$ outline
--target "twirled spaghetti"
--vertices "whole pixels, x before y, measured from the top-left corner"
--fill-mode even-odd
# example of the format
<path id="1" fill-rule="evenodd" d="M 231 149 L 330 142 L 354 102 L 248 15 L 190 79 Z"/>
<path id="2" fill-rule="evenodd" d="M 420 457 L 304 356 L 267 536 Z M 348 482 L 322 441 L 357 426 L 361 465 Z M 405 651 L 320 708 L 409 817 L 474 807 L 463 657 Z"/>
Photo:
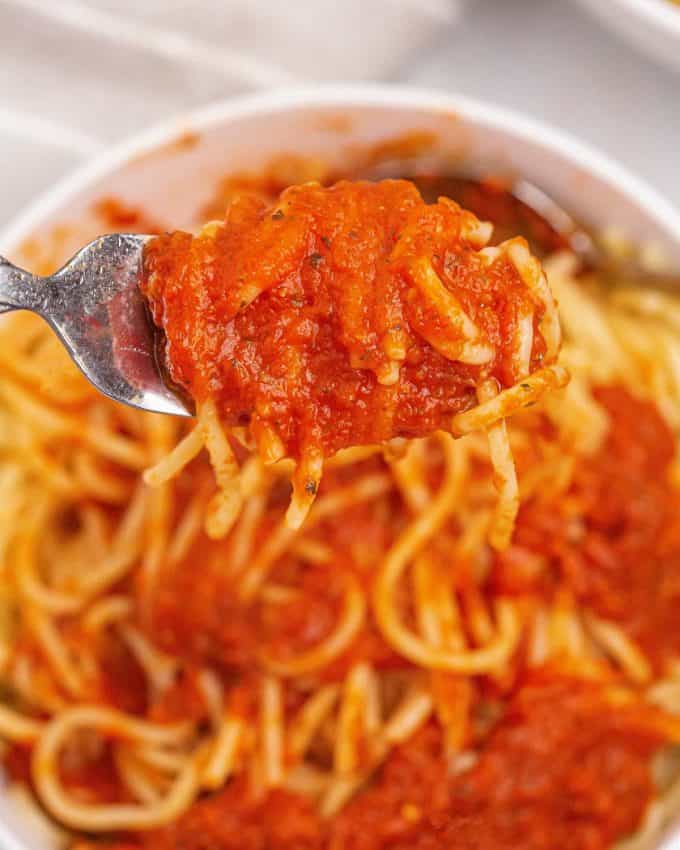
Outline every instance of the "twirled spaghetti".
<path id="1" fill-rule="evenodd" d="M 445 197 L 432 204 L 424 203 L 415 186 L 405 180 L 374 182 L 341 181 L 329 188 L 312 183 L 288 188 L 269 206 L 251 194 L 234 199 L 223 220 L 210 222 L 196 236 L 178 231 L 153 239 L 146 248 L 144 286 L 155 319 L 165 333 L 165 357 L 170 374 L 198 402 L 201 424 L 151 476 L 150 481 L 192 459 L 204 442 L 212 456 L 221 491 L 208 522 L 209 534 L 227 534 L 240 507 L 237 461 L 219 427 L 245 435 L 268 466 L 289 457 L 296 465 L 287 524 L 299 529 L 315 499 L 326 458 L 345 448 L 423 436 L 441 428 L 463 434 L 472 427 L 489 429 L 502 504 L 490 540 L 500 548 L 508 542 L 517 507 L 516 482 L 504 427 L 495 421 L 567 379 L 565 371 L 555 364 L 561 340 L 555 302 L 538 260 L 530 254 L 525 240 L 518 237 L 489 248 L 492 227 Z M 500 393 L 503 397 L 485 413 L 477 407 Z"/>

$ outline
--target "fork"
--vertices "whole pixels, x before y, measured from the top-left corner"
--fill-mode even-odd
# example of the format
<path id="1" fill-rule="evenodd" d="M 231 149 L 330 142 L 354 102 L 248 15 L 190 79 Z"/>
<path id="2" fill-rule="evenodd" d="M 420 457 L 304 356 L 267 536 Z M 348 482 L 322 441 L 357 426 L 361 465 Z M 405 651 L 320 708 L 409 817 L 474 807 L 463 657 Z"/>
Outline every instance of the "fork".
<path id="1" fill-rule="evenodd" d="M 140 288 L 145 244 L 153 237 L 142 235 L 114 234 L 95 239 L 79 251 L 71 260 L 52 276 L 40 277 L 18 268 L 0 256 L 0 313 L 28 309 L 45 319 L 57 334 L 73 360 L 92 384 L 106 395 L 116 400 L 148 411 L 189 417 L 194 413 L 189 401 L 171 387 L 157 356 L 157 335 Z"/>

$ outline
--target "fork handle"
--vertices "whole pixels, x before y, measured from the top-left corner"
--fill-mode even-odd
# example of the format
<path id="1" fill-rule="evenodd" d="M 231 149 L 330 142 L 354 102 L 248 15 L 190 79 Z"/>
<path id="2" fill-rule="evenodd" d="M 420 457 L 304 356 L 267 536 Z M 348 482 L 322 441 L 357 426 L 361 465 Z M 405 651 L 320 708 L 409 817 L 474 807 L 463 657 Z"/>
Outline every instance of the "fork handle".
<path id="1" fill-rule="evenodd" d="M 46 289 L 40 285 L 41 279 L 24 270 L 17 267 L 0 255 L 0 313 L 10 312 L 16 310 L 25 309 L 40 312 L 46 293 Z"/>

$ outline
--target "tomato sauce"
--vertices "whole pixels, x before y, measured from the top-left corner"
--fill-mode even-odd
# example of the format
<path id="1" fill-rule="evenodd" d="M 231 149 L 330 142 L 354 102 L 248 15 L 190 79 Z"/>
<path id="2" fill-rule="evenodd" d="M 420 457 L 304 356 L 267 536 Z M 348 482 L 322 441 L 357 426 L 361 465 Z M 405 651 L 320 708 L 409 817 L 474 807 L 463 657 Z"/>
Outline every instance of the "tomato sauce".
<path id="1" fill-rule="evenodd" d="M 94 637 L 98 644 L 97 656 L 100 661 L 96 686 L 97 697 L 105 704 L 111 705 L 125 712 L 141 714 L 147 709 L 147 682 L 145 674 L 129 648 L 119 640 L 113 639 L 105 633 Z"/>
<path id="2" fill-rule="evenodd" d="M 245 781 L 237 780 L 226 787 L 223 791 L 196 804 L 175 824 L 148 836 L 143 846 L 147 850 L 240 850 L 321 850 L 321 825 L 314 812 L 312 804 L 297 795 L 280 790 L 269 794 L 267 798 L 256 801 L 251 798 Z"/>
<path id="3" fill-rule="evenodd" d="M 518 379 L 511 354 L 520 317 L 532 312 L 535 328 L 531 365 L 534 369 L 543 356 L 543 342 L 537 329 L 543 311 L 509 260 L 502 257 L 487 267 L 463 232 L 478 222 L 450 200 L 427 206 L 413 185 L 405 181 L 385 181 L 379 184 L 342 182 L 327 190 L 312 183 L 287 189 L 273 208 L 253 197 L 238 197 L 228 210 L 224 224 L 195 238 L 180 232 L 159 237 L 148 245 L 144 286 L 155 320 L 167 336 L 166 356 L 171 377 L 199 402 L 215 398 L 226 426 L 249 425 L 257 441 L 262 431 L 273 432 L 294 459 L 313 448 L 329 456 L 345 446 L 382 442 L 398 435 L 410 437 L 449 427 L 452 415 L 475 404 L 475 388 L 481 377 L 492 375 L 505 387 Z M 449 293 L 453 293 L 494 353 L 478 366 L 440 353 L 452 332 L 413 281 L 413 263 L 428 261 Z"/>
<path id="4" fill-rule="evenodd" d="M 569 587 L 578 603 L 601 617 L 619 623 L 640 646 L 659 671 L 680 652 L 680 519 L 677 512 L 677 491 L 670 480 L 670 466 L 675 450 L 674 436 L 653 403 L 637 399 L 622 387 L 601 387 L 595 395 L 610 417 L 609 437 L 597 455 L 577 463 L 570 492 L 556 501 L 534 498 L 520 509 L 512 548 L 498 556 L 493 580 L 499 592 L 538 592 L 550 599 L 556 587 Z"/>
<path id="5" fill-rule="evenodd" d="M 513 181 L 491 176 L 478 180 L 458 176 L 416 175 L 411 179 L 428 202 L 432 202 L 442 196 L 451 198 L 482 220 L 494 222 L 492 244 L 521 234 L 527 239 L 532 250 L 537 256 L 542 257 L 560 251 L 569 250 L 571 246 L 569 236 L 557 230 L 542 216 L 513 193 Z"/>
<path id="6" fill-rule="evenodd" d="M 618 707 L 612 712 L 602 686 L 543 670 L 533 674 L 516 693 L 482 747 L 476 763 L 459 773 L 450 770 L 443 752 L 442 733 L 433 722 L 393 751 L 366 789 L 357 796 L 330 822 L 320 819 L 309 801 L 286 791 L 275 791 L 263 800 L 252 800 L 245 780 L 235 780 L 223 790 L 194 804 L 175 824 L 140 837 L 138 845 L 119 845 L 117 850 L 135 846 L 149 850 L 358 850 L 537 850 L 604 850 L 637 828 L 653 792 L 649 761 L 661 742 L 639 709 Z"/>
<path id="7" fill-rule="evenodd" d="M 191 556 L 168 572 L 160 583 L 154 598 L 149 633 L 156 645 L 181 659 L 191 667 L 210 667 L 229 677 L 246 674 L 258 666 L 257 652 L 263 648 L 274 660 L 285 661 L 317 645 L 332 632 L 341 615 L 346 589 L 345 576 L 350 575 L 368 588 L 380 553 L 384 554 L 391 538 L 390 522 L 376 514 L 376 507 L 389 508 L 390 498 L 371 507 L 355 506 L 324 522 L 318 537 L 332 550 L 333 558 L 329 564 L 311 564 L 290 552 L 274 564 L 271 576 L 278 586 L 289 591 L 289 598 L 268 603 L 266 599 L 247 604 L 240 599 L 237 581 L 223 568 L 229 558 L 230 539 L 215 543 L 204 538 L 193 548 Z M 342 680 L 353 663 L 361 659 L 382 668 L 402 667 L 407 663 L 391 649 L 380 634 L 369 613 L 363 626 L 347 650 L 321 673 L 325 680 Z M 264 542 L 281 516 L 279 506 L 274 506 L 258 530 L 255 539 L 256 549 Z M 332 487 L 336 476 L 331 472 L 321 487 L 321 494 Z M 358 553 L 365 555 L 367 548 L 373 556 L 362 564 L 357 561 Z M 200 551 L 201 569 L 196 570 L 196 558 Z"/>
<path id="8" fill-rule="evenodd" d="M 208 713 L 206 698 L 200 686 L 198 671 L 187 664 L 177 672 L 174 680 L 171 684 L 149 707 L 148 716 L 152 721 L 159 723 L 170 723 L 190 720 L 198 723 L 204 720 Z"/>
<path id="9" fill-rule="evenodd" d="M 156 234 L 163 231 L 162 225 L 138 207 L 130 205 L 115 197 L 103 197 L 93 207 L 93 211 L 105 224 L 108 230 L 112 232 L 140 233 L 145 234 Z"/>
<path id="10" fill-rule="evenodd" d="M 252 669 L 254 664 L 257 634 L 250 610 L 239 602 L 234 585 L 219 570 L 206 563 L 197 571 L 194 565 L 186 563 L 163 581 L 159 587 L 154 602 L 151 636 L 160 648 L 180 657 L 190 664 L 213 666 L 221 672 L 229 674 Z"/>
<path id="11" fill-rule="evenodd" d="M 634 713 L 609 710 L 599 685 L 539 673 L 516 693 L 482 749 L 475 766 L 451 778 L 441 752 L 440 732 L 431 725 L 391 755 L 374 785 L 348 805 L 332 827 L 331 847 L 346 850 L 509 850 L 520 847 L 524 850 L 603 850 L 636 827 L 653 792 L 648 760 L 660 742 L 639 723 Z"/>

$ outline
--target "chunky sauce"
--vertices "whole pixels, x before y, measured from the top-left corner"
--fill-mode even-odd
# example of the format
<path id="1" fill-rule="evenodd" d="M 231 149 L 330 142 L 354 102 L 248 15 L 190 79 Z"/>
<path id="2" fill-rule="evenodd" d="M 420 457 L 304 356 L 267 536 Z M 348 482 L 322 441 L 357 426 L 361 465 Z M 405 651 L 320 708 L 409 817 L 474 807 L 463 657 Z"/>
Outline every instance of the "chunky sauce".
<path id="1" fill-rule="evenodd" d="M 248 425 L 267 457 L 273 443 L 294 459 L 313 451 L 329 456 L 345 446 L 382 442 L 396 436 L 414 437 L 448 426 L 452 415 L 475 404 L 475 388 L 481 377 L 494 376 L 503 387 L 513 384 L 520 376 L 512 354 L 521 317 L 532 314 L 535 333 L 529 368 L 535 368 L 545 353 L 538 329 L 543 309 L 504 254 L 488 265 L 476 250 L 486 241 L 485 228 L 471 215 L 445 199 L 427 206 L 411 183 L 386 180 L 379 184 L 342 182 L 327 190 L 312 183 L 286 190 L 274 207 L 247 195 L 233 201 L 223 224 L 210 227 L 197 237 L 178 232 L 157 238 L 147 247 L 145 288 L 157 323 L 165 330 L 171 376 L 199 402 L 215 398 L 226 426 Z M 423 268 L 433 270 L 479 331 L 487 353 L 461 355 L 461 335 L 420 284 Z"/>
<path id="2" fill-rule="evenodd" d="M 657 666 L 658 673 L 680 652 L 680 581 L 677 574 L 680 561 L 680 522 L 677 511 L 677 490 L 671 480 L 671 464 L 676 450 L 673 434 L 653 403 L 634 398 L 625 388 L 609 386 L 597 389 L 597 398 L 611 418 L 607 441 L 597 455 L 577 464 L 570 492 L 558 500 L 538 496 L 521 506 L 512 547 L 498 557 L 493 578 L 497 592 L 539 593 L 550 600 L 555 587 L 569 588 L 578 603 L 604 619 L 618 622 Z M 526 565 L 537 564 L 537 557 L 541 564 L 529 573 Z"/>
<path id="3" fill-rule="evenodd" d="M 351 803 L 338 817 L 330 847 L 345 850 L 510 850 L 552 850 L 557 847 L 602 850 L 635 827 L 653 791 L 647 762 L 659 742 L 647 731 L 642 731 L 634 714 L 609 710 L 600 686 L 540 671 L 518 690 L 483 747 L 475 765 L 451 777 L 441 753 L 441 742 L 435 726 L 428 727 L 390 757 L 375 785 Z"/>
<path id="4" fill-rule="evenodd" d="M 138 842 L 117 845 L 115 850 L 317 850 L 479 850 L 555 850 L 605 850 L 636 827 L 653 792 L 648 761 L 662 740 L 650 730 L 653 725 L 621 706 L 612 712 L 603 686 L 576 680 L 547 670 L 535 673 L 517 692 L 485 742 L 476 763 L 450 771 L 442 754 L 441 732 L 431 723 L 391 754 L 371 785 L 330 822 L 320 819 L 307 801 L 290 792 L 278 791 L 254 801 L 242 779 L 232 782 L 223 790 L 198 802 L 174 824 L 141 837 Z"/>

